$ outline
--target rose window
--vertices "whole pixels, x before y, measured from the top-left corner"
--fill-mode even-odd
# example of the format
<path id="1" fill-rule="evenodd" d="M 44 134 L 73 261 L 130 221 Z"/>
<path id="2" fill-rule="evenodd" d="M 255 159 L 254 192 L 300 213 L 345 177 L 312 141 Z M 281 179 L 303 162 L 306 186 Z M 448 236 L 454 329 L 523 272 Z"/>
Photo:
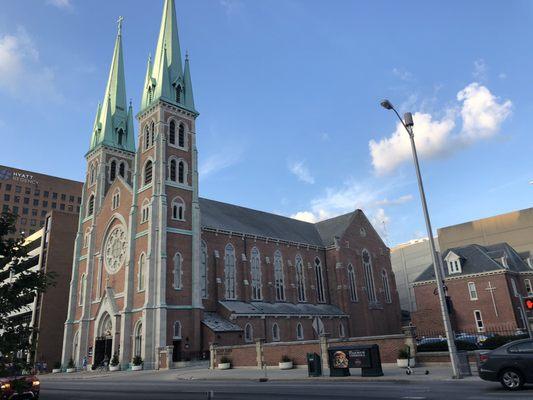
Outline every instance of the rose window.
<path id="1" fill-rule="evenodd" d="M 108 272 L 112 274 L 117 272 L 121 268 L 124 263 L 125 259 L 127 243 L 125 230 L 121 226 L 117 226 L 111 231 L 106 240 L 105 247 L 105 265 Z"/>

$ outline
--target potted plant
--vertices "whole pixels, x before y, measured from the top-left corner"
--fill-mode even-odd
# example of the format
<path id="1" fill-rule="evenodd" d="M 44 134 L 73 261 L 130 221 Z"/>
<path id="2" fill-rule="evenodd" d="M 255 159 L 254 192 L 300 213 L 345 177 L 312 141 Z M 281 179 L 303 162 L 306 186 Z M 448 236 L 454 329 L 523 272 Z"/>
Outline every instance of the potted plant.
<path id="1" fill-rule="evenodd" d="M 61 371 L 61 364 L 58 360 L 56 363 L 55 361 L 52 371 L 52 373 L 60 373 Z"/>
<path id="2" fill-rule="evenodd" d="M 221 358 L 217 368 L 221 370 L 231 369 L 231 360 L 227 357 L 225 356 L 221 357 Z"/>
<path id="3" fill-rule="evenodd" d="M 143 361 L 141 357 L 141 356 L 138 355 L 134 357 L 132 363 L 132 371 L 137 371 L 142 370 L 143 365 Z"/>
<path id="4" fill-rule="evenodd" d="M 109 371 L 118 371 L 120 368 L 119 363 L 119 359 L 117 353 L 114 353 L 112 358 L 110 362 Z"/>
<path id="5" fill-rule="evenodd" d="M 292 369 L 293 367 L 293 361 L 287 355 L 283 355 L 278 365 L 280 370 L 285 370 Z"/>
<path id="6" fill-rule="evenodd" d="M 397 366 L 401 368 L 414 367 L 415 363 L 415 359 L 411 357 L 411 354 L 410 349 L 407 345 L 398 351 L 397 362 Z"/>
<path id="7" fill-rule="evenodd" d="M 74 361 L 71 357 L 68 362 L 66 371 L 67 373 L 71 373 L 76 372 L 75 363 L 74 365 Z"/>

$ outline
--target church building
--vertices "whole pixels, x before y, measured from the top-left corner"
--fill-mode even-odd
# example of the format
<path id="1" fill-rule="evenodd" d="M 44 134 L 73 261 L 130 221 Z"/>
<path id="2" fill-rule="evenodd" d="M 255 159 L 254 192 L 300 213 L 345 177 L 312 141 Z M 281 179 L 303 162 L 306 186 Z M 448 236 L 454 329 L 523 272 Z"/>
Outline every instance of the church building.
<path id="1" fill-rule="evenodd" d="M 97 108 L 89 150 L 86 154 L 87 169 L 75 246 L 67 317 L 64 332 L 62 363 L 66 365 L 71 358 L 80 367 L 85 356 L 89 365 L 98 365 L 116 353 L 124 370 L 136 355 L 142 357 L 145 369 L 159 368 L 162 353 L 170 356 L 173 362 L 205 356 L 210 344 L 242 344 L 261 338 L 267 341 L 291 341 L 317 339 L 321 333 L 335 338 L 400 333 L 400 308 L 388 249 L 361 210 L 314 224 L 199 197 L 197 135 L 195 124 L 197 118 L 188 56 L 182 63 L 174 0 L 165 0 L 160 32 L 154 57 L 148 61 L 140 108 L 136 116 L 139 128 L 135 141 L 133 105 L 127 103 L 120 21 L 108 80 L 103 101 Z"/>

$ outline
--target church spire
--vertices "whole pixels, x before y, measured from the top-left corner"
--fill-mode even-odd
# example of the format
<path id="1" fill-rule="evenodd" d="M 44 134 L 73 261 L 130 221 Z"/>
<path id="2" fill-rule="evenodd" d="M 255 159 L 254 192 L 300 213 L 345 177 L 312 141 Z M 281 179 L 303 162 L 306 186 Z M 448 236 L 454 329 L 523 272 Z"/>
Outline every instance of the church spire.
<path id="1" fill-rule="evenodd" d="M 102 106 L 98 109 L 90 147 L 90 151 L 102 144 L 108 146 L 122 149 L 128 151 L 135 152 L 134 137 L 134 131 L 129 132 L 127 125 L 128 111 L 126 94 L 122 42 L 122 27 L 123 17 L 119 17 L 118 22 L 118 30 L 111 64 L 103 101 Z"/>
<path id="2" fill-rule="evenodd" d="M 153 60 L 152 64 L 149 60 L 143 91 L 141 110 L 149 106 L 153 101 L 161 99 L 189 110 L 195 112 L 194 107 L 191 108 L 189 104 L 186 100 L 186 85 L 184 72 L 182 62 L 174 0 L 165 0 L 159 35 L 155 54 Z M 192 87 L 190 91 L 192 94 Z"/>
<path id="3" fill-rule="evenodd" d="M 185 107 L 191 111 L 195 111 L 193 92 L 191 77 L 190 73 L 189 58 L 188 53 L 186 53 L 184 72 L 184 94 L 185 100 L 184 98 Z"/>

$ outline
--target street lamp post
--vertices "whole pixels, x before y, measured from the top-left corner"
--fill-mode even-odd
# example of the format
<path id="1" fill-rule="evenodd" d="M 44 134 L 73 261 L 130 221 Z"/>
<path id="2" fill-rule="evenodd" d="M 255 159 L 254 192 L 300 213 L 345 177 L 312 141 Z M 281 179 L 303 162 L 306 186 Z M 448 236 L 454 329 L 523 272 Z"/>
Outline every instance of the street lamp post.
<path id="1" fill-rule="evenodd" d="M 449 351 L 453 374 L 454 378 L 458 379 L 462 378 L 460 371 L 456 347 L 447 307 L 444 289 L 444 278 L 437 257 L 430 219 L 422 180 L 414 138 L 413 128 L 414 124 L 412 114 L 408 112 L 404 114 L 403 120 L 389 100 L 383 100 L 380 105 L 388 110 L 393 110 L 409 135 L 418 183 L 420 195 L 426 226 L 437 285 L 438 294 L 444 327 Z"/>

